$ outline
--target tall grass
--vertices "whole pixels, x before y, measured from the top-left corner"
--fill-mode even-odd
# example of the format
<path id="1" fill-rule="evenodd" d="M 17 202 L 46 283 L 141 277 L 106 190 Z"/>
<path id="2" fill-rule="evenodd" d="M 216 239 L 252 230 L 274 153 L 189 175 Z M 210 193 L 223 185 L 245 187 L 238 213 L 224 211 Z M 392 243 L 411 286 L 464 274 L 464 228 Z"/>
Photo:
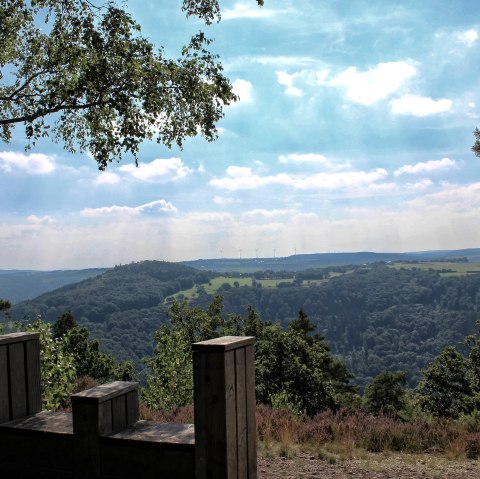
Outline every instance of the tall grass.
<path id="1" fill-rule="evenodd" d="M 331 460 L 331 456 L 341 458 L 352 458 L 364 451 L 373 452 L 440 453 L 451 459 L 466 457 L 477 459 L 480 455 L 480 432 L 472 433 L 462 424 L 450 420 L 432 419 L 415 419 L 405 422 L 385 416 L 373 416 L 361 411 L 352 412 L 342 411 L 335 413 L 328 411 L 318 414 L 312 418 L 297 415 L 287 410 L 276 409 L 266 406 L 257 406 L 257 428 L 260 445 L 266 454 L 279 453 L 283 455 L 291 455 L 300 449 Z"/>

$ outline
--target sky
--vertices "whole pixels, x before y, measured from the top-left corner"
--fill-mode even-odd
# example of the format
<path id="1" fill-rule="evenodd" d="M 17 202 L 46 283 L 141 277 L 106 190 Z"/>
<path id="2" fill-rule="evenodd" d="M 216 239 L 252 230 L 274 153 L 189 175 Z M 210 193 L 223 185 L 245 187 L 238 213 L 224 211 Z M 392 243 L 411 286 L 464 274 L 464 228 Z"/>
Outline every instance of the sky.
<path id="1" fill-rule="evenodd" d="M 30 269 L 45 270 L 112 266 L 142 260 L 182 261 L 201 258 L 276 257 L 305 253 L 361 251 L 394 252 L 480 247 L 480 161 L 470 150 L 474 140 L 472 132 L 480 123 L 480 2 L 476 0 L 365 0 L 266 0 L 262 9 L 252 0 L 223 0 L 222 22 L 208 27 L 180 12 L 180 0 L 129 0 L 126 5 L 145 36 L 176 59 L 182 46 L 200 29 L 215 40 L 211 48 L 217 53 L 240 101 L 225 108 L 225 117 L 218 123 L 219 139 L 211 144 L 199 136 L 186 141 L 182 150 L 147 142 L 140 149 L 138 169 L 128 157 L 100 172 L 89 154 L 71 154 L 45 139 L 27 152 L 20 128 L 10 144 L 0 143 L 0 269 Z"/>

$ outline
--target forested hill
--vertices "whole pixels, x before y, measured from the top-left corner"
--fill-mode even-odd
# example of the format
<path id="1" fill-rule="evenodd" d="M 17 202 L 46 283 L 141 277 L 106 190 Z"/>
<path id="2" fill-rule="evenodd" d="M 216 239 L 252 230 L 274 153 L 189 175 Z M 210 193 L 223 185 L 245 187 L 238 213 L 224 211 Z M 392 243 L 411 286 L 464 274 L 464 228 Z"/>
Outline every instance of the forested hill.
<path id="1" fill-rule="evenodd" d="M 108 268 L 90 268 L 92 269 L 72 270 L 40 271 L 16 270 L 0 270 L 0 298 L 7 298 L 10 302 L 15 303 L 34 298 L 49 291 L 52 291 L 65 285 L 76 283 L 90 277 L 96 276 L 106 271 Z"/>
<path id="2" fill-rule="evenodd" d="M 21 303 L 12 307 L 12 316 L 17 319 L 25 317 L 33 318 L 39 312 L 45 320 L 51 322 L 68 310 L 72 312 L 78 323 L 88 328 L 93 337 L 100 339 L 102 349 L 122 359 L 133 359 L 137 365 L 141 365 L 141 357 L 152 353 L 152 337 L 154 332 L 165 319 L 165 299 L 169 296 L 191 287 L 195 284 L 206 284 L 213 274 L 178 264 L 156 261 L 145 261 L 115 267 L 98 276 L 44 294 L 33 300 Z"/>
<path id="3" fill-rule="evenodd" d="M 334 277 L 318 285 L 304 281 L 300 287 L 294 283 L 280 283 L 280 288 L 249 287 L 227 288 L 223 290 L 225 310 L 231 313 L 244 314 L 248 305 L 252 305 L 262 318 L 283 322 L 295 317 L 301 307 L 317 325 L 317 331 L 325 336 L 334 353 L 343 359 L 355 377 L 356 383 L 363 385 L 384 370 L 407 371 L 409 384 L 414 385 L 420 378 L 420 370 L 447 345 L 457 345 L 465 336 L 475 331 L 476 321 L 480 320 L 480 274 L 474 274 L 457 276 L 426 269 L 417 269 L 414 264 L 408 269 L 379 264 L 366 267 L 359 267 L 348 273 Z M 202 307 L 209 300 L 204 295 L 194 301 Z"/>
<path id="4" fill-rule="evenodd" d="M 477 266 L 466 262 L 448 265 L 439 271 L 429 270 L 429 264 L 381 264 L 312 270 L 294 274 L 288 279 L 271 272 L 279 280 L 265 279 L 266 273 L 249 276 L 217 277 L 218 273 L 203 272 L 182 265 L 158 262 L 144 262 L 114 268 L 101 275 L 41 296 L 35 300 L 16 305 L 12 312 L 15 318 L 40 312 L 50 322 L 69 309 L 78 322 L 88 327 L 93 337 L 100 339 L 104 351 L 123 359 L 131 358 L 140 366 L 142 357 L 152 352 L 152 334 L 166 318 L 165 313 L 172 295 L 189 298 L 195 304 L 206 307 L 217 292 L 224 296 L 224 313 L 246 315 L 248 305 L 253 306 L 264 320 L 278 321 L 284 324 L 296 317 L 301 307 L 317 325 L 317 331 L 325 335 L 333 352 L 345 360 L 357 383 L 363 385 L 383 370 L 408 370 L 410 384 L 415 384 L 420 377 L 420 370 L 447 345 L 456 345 L 468 334 L 474 331 L 476 321 L 480 319 L 480 274 L 467 274 Z M 460 270 L 457 275 L 452 268 Z"/>

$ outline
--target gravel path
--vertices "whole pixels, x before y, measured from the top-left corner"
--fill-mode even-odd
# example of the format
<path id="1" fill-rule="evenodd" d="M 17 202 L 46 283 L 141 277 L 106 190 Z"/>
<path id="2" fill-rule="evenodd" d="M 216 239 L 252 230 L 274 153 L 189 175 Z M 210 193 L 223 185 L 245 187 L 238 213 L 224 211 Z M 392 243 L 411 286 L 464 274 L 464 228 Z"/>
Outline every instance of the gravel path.
<path id="1" fill-rule="evenodd" d="M 373 456 L 369 458 L 360 460 L 349 460 L 332 465 L 324 461 L 315 459 L 307 455 L 301 455 L 292 459 L 277 458 L 273 459 L 260 457 L 258 463 L 259 479 L 358 479 L 362 478 L 379 479 L 480 479 L 480 461 L 466 461 L 458 462 L 426 456 Z"/>

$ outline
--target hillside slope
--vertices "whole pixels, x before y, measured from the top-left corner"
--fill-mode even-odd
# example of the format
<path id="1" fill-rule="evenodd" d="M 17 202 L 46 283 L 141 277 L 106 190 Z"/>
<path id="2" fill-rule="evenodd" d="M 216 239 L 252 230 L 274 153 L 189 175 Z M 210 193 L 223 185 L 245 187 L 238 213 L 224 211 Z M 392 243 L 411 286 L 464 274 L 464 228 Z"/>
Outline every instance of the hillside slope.
<path id="1" fill-rule="evenodd" d="M 220 286 L 219 290 L 224 298 L 224 314 L 246 315 L 248 306 L 252 306 L 264 320 L 277 321 L 285 325 L 296 316 L 301 307 L 317 325 L 317 331 L 325 336 L 334 353 L 344 360 L 355 377 L 355 382 L 362 386 L 383 370 L 408 370 L 410 385 L 415 385 L 421 377 L 421 369 L 447 345 L 458 345 L 465 336 L 475 331 L 476 321 L 480 319 L 480 274 L 451 275 L 411 265 L 409 269 L 390 264 L 375 264 L 368 266 L 336 268 L 334 272 L 320 269 L 315 275 L 323 279 L 313 279 L 315 271 L 298 273 L 292 282 L 279 282 L 278 287 L 262 287 L 260 281 L 247 281 L 234 287 Z M 166 320 L 167 298 L 193 287 L 198 291 L 192 303 L 205 308 L 211 301 L 215 292 L 209 294 L 200 285 L 208 286 L 215 273 L 201 271 L 177 264 L 150 261 L 117 267 L 99 276 L 68 286 L 15 306 L 12 311 L 15 318 L 31 317 L 37 312 L 51 322 L 67 310 L 71 310 L 78 322 L 88 327 L 92 336 L 100 340 L 104 351 L 123 359 L 132 359 L 141 368 L 141 358 L 152 353 L 152 334 Z M 214 283 L 219 284 L 223 278 L 218 278 Z"/>

